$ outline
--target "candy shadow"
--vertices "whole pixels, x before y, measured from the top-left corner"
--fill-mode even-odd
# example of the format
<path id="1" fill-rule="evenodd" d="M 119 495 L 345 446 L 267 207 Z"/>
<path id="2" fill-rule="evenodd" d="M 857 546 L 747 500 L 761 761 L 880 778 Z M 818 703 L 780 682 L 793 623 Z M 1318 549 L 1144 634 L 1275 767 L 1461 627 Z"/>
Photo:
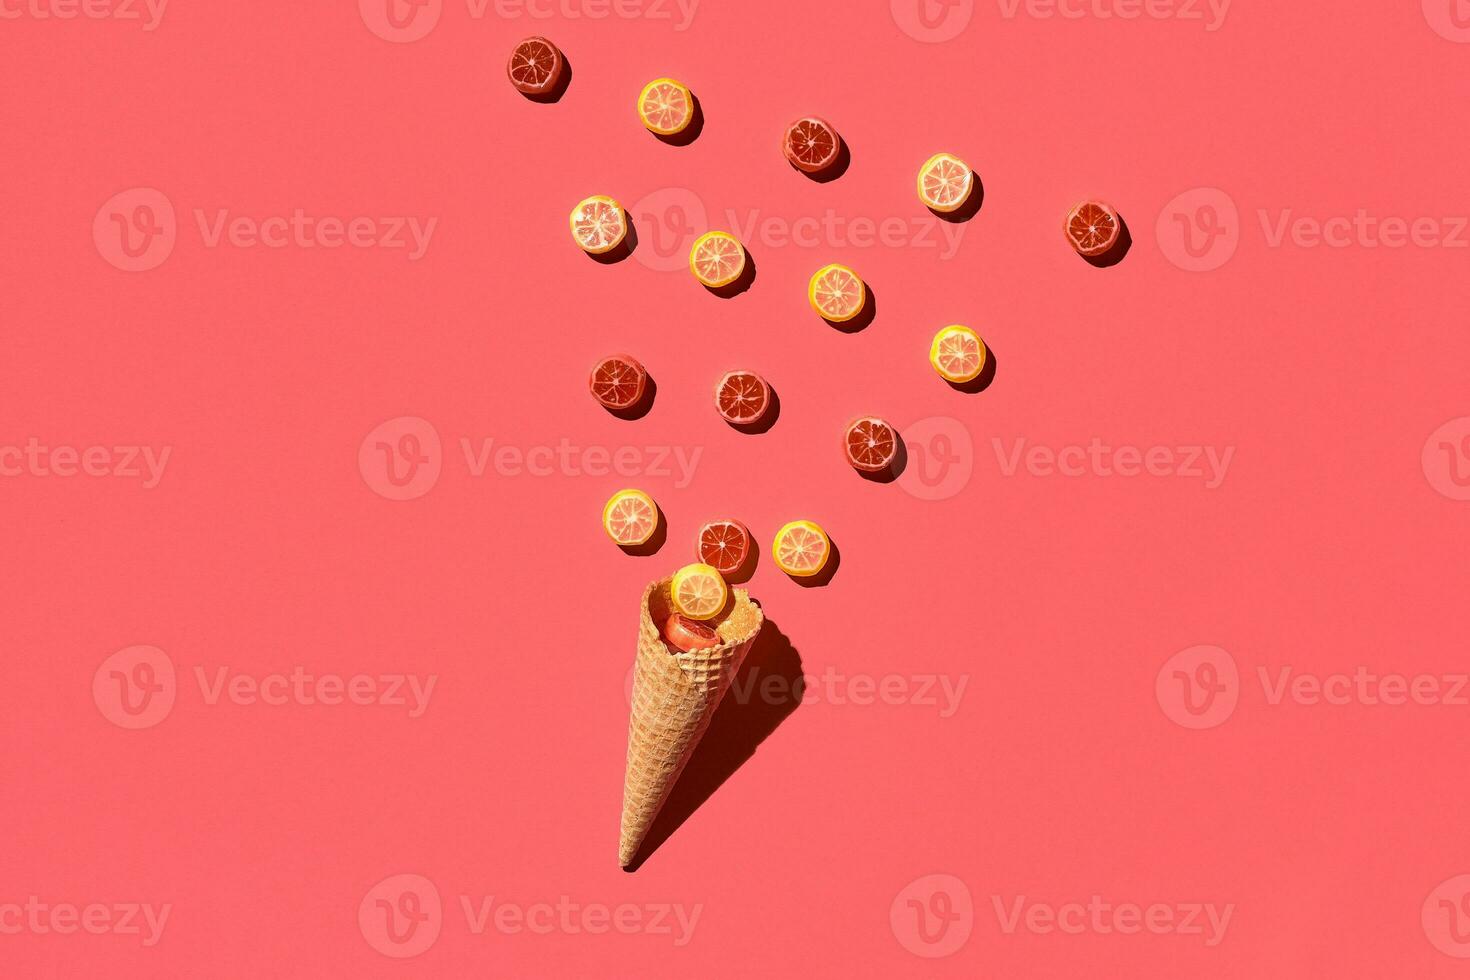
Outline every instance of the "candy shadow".
<path id="1" fill-rule="evenodd" d="M 890 464 L 881 471 L 871 472 L 860 470 L 855 470 L 862 478 L 870 482 L 885 484 L 894 482 L 903 472 L 907 465 L 908 457 L 906 445 L 900 433 L 895 430 L 895 455 Z M 837 557 L 834 545 L 833 552 L 833 558 Z"/>
<path id="2" fill-rule="evenodd" d="M 647 374 L 644 391 L 640 399 L 632 405 L 622 409 L 606 409 L 610 414 L 618 418 L 631 421 L 641 419 L 650 412 L 656 396 L 657 386 L 652 374 Z"/>
<path id="3" fill-rule="evenodd" d="M 986 355 L 986 362 L 981 371 L 975 378 L 967 382 L 957 382 L 946 380 L 947 384 L 953 389 L 960 392 L 970 394 L 982 392 L 988 388 L 994 379 L 997 369 L 997 359 L 994 350 L 987 346 Z"/>
<path id="4" fill-rule="evenodd" d="M 692 113 L 690 123 L 678 133 L 668 134 L 651 133 L 658 140 L 668 145 L 681 147 L 689 145 L 698 138 L 704 127 L 704 116 L 701 103 L 697 95 L 691 93 Z"/>
<path id="5" fill-rule="evenodd" d="M 759 545 L 751 534 L 748 552 L 740 567 L 733 572 L 725 576 L 728 583 L 737 585 L 746 583 L 751 579 L 759 563 Z"/>
<path id="6" fill-rule="evenodd" d="M 851 155 L 848 142 L 845 137 L 839 135 L 840 143 L 838 152 L 832 163 L 821 170 L 814 172 L 807 172 L 791 163 L 792 169 L 814 182 L 823 183 L 834 181 L 846 173 L 851 163 Z"/>
<path id="7" fill-rule="evenodd" d="M 963 223 L 969 221 L 981 208 L 984 197 L 984 187 L 979 175 L 975 174 L 973 178 L 973 185 L 971 195 L 961 207 L 953 211 L 947 212 L 929 208 L 930 212 L 938 218 L 949 223 Z"/>
<path id="8" fill-rule="evenodd" d="M 1108 268 L 1121 262 L 1131 248 L 1132 242 L 1131 233 L 1125 220 L 1120 214 L 1118 218 L 1120 227 L 1118 238 L 1107 252 L 1097 256 L 1081 256 L 1091 265 L 1098 268 Z"/>
<path id="9" fill-rule="evenodd" d="M 800 655 L 788 638 L 769 617 L 762 627 L 705 732 L 650 829 L 649 834 L 625 871 L 636 872 L 721 786 L 755 755 L 760 745 L 801 705 L 805 684 Z"/>
<path id="10" fill-rule="evenodd" d="M 560 79 L 551 89 L 541 93 L 521 93 L 528 101 L 544 104 L 553 104 L 559 101 L 567 91 L 572 77 L 572 65 L 569 58 L 562 52 L 563 69 Z"/>
<path id="11" fill-rule="evenodd" d="M 841 555 L 836 540 L 829 537 L 830 551 L 828 561 L 821 571 L 814 576 L 804 577 L 795 576 L 791 579 L 803 588 L 824 588 L 831 582 L 837 571 L 841 561 Z"/>
<path id="12" fill-rule="evenodd" d="M 874 321 L 877 311 L 877 299 L 875 291 L 868 284 L 864 283 L 866 293 L 864 307 L 855 317 L 846 321 L 834 321 L 823 317 L 824 321 L 837 330 L 847 333 L 856 333 L 865 329 Z"/>
<path id="13" fill-rule="evenodd" d="M 666 518 L 661 508 L 656 506 L 658 519 L 652 536 L 647 541 L 640 545 L 618 545 L 629 556 L 646 557 L 656 554 L 666 542 L 668 529 Z"/>
<path id="14" fill-rule="evenodd" d="M 710 293 L 721 298 L 732 298 L 748 290 L 755 280 L 756 276 L 756 264 L 753 256 L 747 249 L 744 267 L 740 275 L 733 281 L 723 286 L 716 287 L 708 286 L 703 287 Z"/>
<path id="15" fill-rule="evenodd" d="M 726 422 L 732 429 L 747 434 L 761 434 L 770 430 L 774 425 L 779 417 L 781 409 L 779 393 L 767 382 L 770 393 L 770 401 L 764 414 L 756 422 L 742 424 L 738 423 Z"/>
<path id="16" fill-rule="evenodd" d="M 621 262 L 633 254 L 637 246 L 637 231 L 625 209 L 624 218 L 627 232 L 622 242 L 614 248 L 604 253 L 593 253 L 587 252 L 588 257 L 601 264 L 609 265 Z"/>

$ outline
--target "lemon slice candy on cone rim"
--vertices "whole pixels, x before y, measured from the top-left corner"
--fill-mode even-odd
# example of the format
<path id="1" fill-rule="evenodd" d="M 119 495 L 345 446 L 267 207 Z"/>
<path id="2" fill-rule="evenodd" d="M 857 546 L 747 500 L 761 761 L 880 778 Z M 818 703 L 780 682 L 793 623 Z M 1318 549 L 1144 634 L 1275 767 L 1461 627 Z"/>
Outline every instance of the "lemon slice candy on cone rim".
<path id="1" fill-rule="evenodd" d="M 603 526 L 605 531 L 614 542 L 623 547 L 632 547 L 644 544 L 653 536 L 658 525 L 658 508 L 652 497 L 643 491 L 631 488 L 618 491 L 606 503 L 603 513 Z"/>
<path id="2" fill-rule="evenodd" d="M 931 345 L 930 362 L 937 373 L 947 381 L 963 384 L 975 379 L 984 369 L 988 355 L 986 346 L 976 332 L 967 326 L 955 324 L 944 327 L 936 333 Z"/>
<path id="3" fill-rule="evenodd" d="M 713 619 L 723 611 L 729 598 L 729 591 L 722 575 L 712 566 L 702 563 L 695 563 L 685 566 L 674 573 L 670 586 L 671 600 L 677 612 L 692 619 L 703 621 Z"/>
<path id="4" fill-rule="evenodd" d="M 830 539 L 820 525 L 808 520 L 796 520 L 783 525 L 775 536 L 772 553 L 779 568 L 788 575 L 799 577 L 809 577 L 820 573 L 826 565 L 831 553 Z"/>

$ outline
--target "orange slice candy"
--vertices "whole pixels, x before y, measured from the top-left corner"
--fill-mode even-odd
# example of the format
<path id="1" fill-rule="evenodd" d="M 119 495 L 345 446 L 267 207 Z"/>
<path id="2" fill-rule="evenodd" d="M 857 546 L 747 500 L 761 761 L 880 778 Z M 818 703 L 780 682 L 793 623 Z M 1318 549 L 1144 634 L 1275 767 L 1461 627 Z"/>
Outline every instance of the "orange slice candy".
<path id="1" fill-rule="evenodd" d="M 809 302 L 815 312 L 830 322 L 843 322 L 853 319 L 861 312 L 866 300 L 866 288 L 861 278 L 851 268 L 835 263 L 820 268 L 812 277 L 809 284 Z"/>
<path id="2" fill-rule="evenodd" d="M 731 234 L 721 231 L 710 231 L 700 236 L 692 245 L 689 260 L 690 269 L 698 281 L 707 287 L 716 288 L 727 285 L 738 279 L 745 269 L 746 253 L 738 240 Z"/>
<path id="3" fill-rule="evenodd" d="M 927 207 L 940 212 L 952 212 L 963 206 L 969 198 L 973 189 L 973 172 L 962 160 L 947 153 L 939 153 L 928 159 L 919 171 L 917 185 L 919 198 Z"/>
<path id="4" fill-rule="evenodd" d="M 1068 213 L 1065 224 L 1065 233 L 1070 244 L 1082 256 L 1091 258 L 1106 254 L 1116 243 L 1120 233 L 1120 223 L 1116 211 L 1104 202 L 1087 201 L 1078 204 Z"/>
<path id="5" fill-rule="evenodd" d="M 897 454 L 898 438 L 892 426 L 884 420 L 876 417 L 864 417 L 856 420 L 849 425 L 844 436 L 844 451 L 849 464 L 859 471 L 870 473 L 882 472 L 892 464 Z"/>
<path id="6" fill-rule="evenodd" d="M 825 566 L 830 555 L 831 547 L 830 540 L 822 528 L 813 521 L 798 520 L 784 524 L 775 536 L 772 552 L 778 567 L 789 575 L 797 577 L 808 577 L 818 574 Z"/>
<path id="7" fill-rule="evenodd" d="M 652 498 L 645 492 L 635 489 L 623 489 L 614 494 L 605 505 L 603 513 L 603 526 L 609 537 L 620 546 L 626 547 L 642 545 L 652 537 L 658 524 L 658 509 Z"/>
<path id="8" fill-rule="evenodd" d="M 590 254 L 601 254 L 611 250 L 623 242 L 628 230 L 626 215 L 620 204 L 613 198 L 603 195 L 594 195 L 583 200 L 571 211 L 570 224 L 572 235 L 579 247 Z"/>
<path id="9" fill-rule="evenodd" d="M 647 84 L 641 91 L 638 102 L 638 113 L 645 127 L 655 134 L 665 136 L 677 134 L 685 129 L 693 119 L 693 97 L 688 87 L 671 78 L 659 78 Z"/>
<path id="10" fill-rule="evenodd" d="M 669 616 L 663 625 L 662 636 L 669 645 L 683 652 L 716 647 L 720 642 L 717 632 L 706 623 L 675 613 Z"/>
<path id="11" fill-rule="evenodd" d="M 987 355 L 987 348 L 975 331 L 966 326 L 957 324 L 944 327 L 936 333 L 931 345 L 930 358 L 931 365 L 945 380 L 957 383 L 965 383 L 979 376 L 984 367 Z"/>
<path id="12" fill-rule="evenodd" d="M 697 553 L 700 561 L 714 568 L 723 575 L 728 576 L 740 570 L 745 563 L 750 551 L 752 541 L 749 530 L 741 522 L 730 519 L 709 522 L 702 527 L 697 538 Z"/>

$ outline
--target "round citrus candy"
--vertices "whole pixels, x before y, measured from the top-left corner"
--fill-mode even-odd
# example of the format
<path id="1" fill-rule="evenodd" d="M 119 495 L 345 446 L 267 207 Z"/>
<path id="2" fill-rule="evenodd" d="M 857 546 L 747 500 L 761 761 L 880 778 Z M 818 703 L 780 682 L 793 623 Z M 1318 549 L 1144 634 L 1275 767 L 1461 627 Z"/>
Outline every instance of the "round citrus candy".
<path id="1" fill-rule="evenodd" d="M 851 269 L 840 264 L 832 263 L 818 270 L 812 277 L 809 284 L 809 303 L 818 314 L 830 322 L 841 322 L 850 320 L 860 314 L 866 300 L 866 288 L 861 278 Z"/>
<path id="2" fill-rule="evenodd" d="M 985 344 L 971 328 L 961 325 L 949 325 L 937 332 L 931 344 L 930 361 L 935 370 L 948 381 L 962 383 L 970 381 L 977 377 L 983 369 L 987 358 L 987 350 Z"/>
<path id="3" fill-rule="evenodd" d="M 738 279 L 745 269 L 746 253 L 738 240 L 731 234 L 721 231 L 710 231 L 700 236 L 692 245 L 689 258 L 689 266 L 696 279 L 704 285 L 713 288 L 727 285 Z"/>
<path id="4" fill-rule="evenodd" d="M 1095 257 L 1105 254 L 1116 244 L 1120 233 L 1120 221 L 1115 210 L 1106 203 L 1095 201 L 1086 201 L 1076 205 L 1068 214 L 1064 226 L 1068 241 L 1079 254 L 1085 257 Z"/>
<path id="5" fill-rule="evenodd" d="M 578 246 L 590 254 L 599 254 L 607 252 L 621 244 L 627 234 L 627 219 L 622 207 L 615 199 L 604 195 L 595 195 L 582 200 L 572 211 L 570 217 L 571 232 Z"/>
<path id="6" fill-rule="evenodd" d="M 653 536 L 658 524 L 658 509 L 652 498 L 645 492 L 635 489 L 625 489 L 617 492 L 608 501 L 603 510 L 603 526 L 609 537 L 620 546 L 637 546 L 645 543 Z"/>
<path id="7" fill-rule="evenodd" d="M 674 135 L 684 130 L 693 119 L 693 97 L 688 87 L 671 78 L 659 78 L 647 84 L 640 93 L 637 106 L 639 116 L 646 128 L 658 135 Z"/>
<path id="8" fill-rule="evenodd" d="M 533 36 L 521 41 L 514 50 L 508 62 L 507 73 L 514 87 L 523 94 L 538 95 L 553 90 L 561 80 L 565 62 L 562 54 L 555 44 L 543 37 Z"/>
<path id="9" fill-rule="evenodd" d="M 720 643 L 717 631 L 703 622 L 675 613 L 667 618 L 662 628 L 662 636 L 668 644 L 684 652 L 717 647 Z"/>
<path id="10" fill-rule="evenodd" d="M 700 561 L 714 568 L 723 575 L 730 575 L 738 571 L 745 563 L 751 549 L 751 535 L 745 525 L 733 519 L 710 521 L 701 528 L 697 540 L 697 554 Z"/>
<path id="11" fill-rule="evenodd" d="M 638 403 L 646 391 L 648 373 L 637 360 L 627 354 L 615 354 L 598 361 L 591 370 L 589 388 L 594 398 L 605 407 L 615 411 L 629 408 Z"/>
<path id="12" fill-rule="evenodd" d="M 771 404 L 771 392 L 768 384 L 756 373 L 745 371 L 731 371 L 722 377 L 715 389 L 715 401 L 718 412 L 726 421 L 736 425 L 749 425 L 758 422 L 763 418 Z"/>
<path id="13" fill-rule="evenodd" d="M 952 212 L 963 206 L 969 198 L 973 189 L 973 171 L 962 160 L 948 153 L 938 153 L 927 160 L 918 173 L 917 185 L 919 198 L 927 207 L 940 212 Z"/>
<path id="14" fill-rule="evenodd" d="M 864 417 L 851 422 L 844 435 L 844 453 L 850 465 L 863 472 L 876 473 L 887 469 L 895 460 L 899 443 L 896 432 L 890 424 L 881 418 Z"/>
<path id="15" fill-rule="evenodd" d="M 709 620 L 718 615 L 724 608 L 728 599 L 728 588 L 721 574 L 712 566 L 702 563 L 695 563 L 683 567 L 673 574 L 670 589 L 672 602 L 677 612 L 695 620 Z"/>
<path id="16" fill-rule="evenodd" d="M 805 520 L 796 520 L 783 525 L 775 536 L 772 553 L 779 568 L 791 576 L 808 577 L 818 574 L 827 563 L 831 549 L 830 539 L 817 523 Z"/>
<path id="17" fill-rule="evenodd" d="M 840 152 L 841 140 L 835 129 L 820 117 L 806 117 L 789 124 L 783 139 L 783 154 L 790 163 L 804 172 L 817 173 L 832 165 Z"/>

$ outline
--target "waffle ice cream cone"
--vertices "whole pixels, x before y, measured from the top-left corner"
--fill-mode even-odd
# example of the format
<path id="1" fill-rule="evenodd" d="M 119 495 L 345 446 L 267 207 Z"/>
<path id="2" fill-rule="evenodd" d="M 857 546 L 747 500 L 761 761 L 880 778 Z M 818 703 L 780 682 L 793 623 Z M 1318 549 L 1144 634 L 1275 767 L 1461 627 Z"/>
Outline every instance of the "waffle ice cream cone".
<path id="1" fill-rule="evenodd" d="M 651 583 L 642 598 L 632 702 L 619 849 L 620 866 L 631 864 L 677 779 L 687 763 L 763 622 L 763 614 L 744 589 L 733 589 L 733 610 L 716 629 L 722 643 L 712 648 L 680 653 L 671 652 L 661 638 L 659 626 L 671 612 L 670 578 Z"/>

